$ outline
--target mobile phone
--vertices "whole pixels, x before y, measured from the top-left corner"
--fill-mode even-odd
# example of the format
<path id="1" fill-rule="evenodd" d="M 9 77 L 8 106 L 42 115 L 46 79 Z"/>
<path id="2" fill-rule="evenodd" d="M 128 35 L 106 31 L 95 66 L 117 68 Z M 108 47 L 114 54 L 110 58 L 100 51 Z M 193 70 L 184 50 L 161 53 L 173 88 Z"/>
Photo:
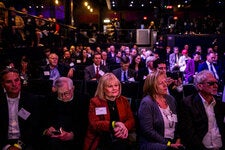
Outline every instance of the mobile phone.
<path id="1" fill-rule="evenodd" d="M 61 133 L 61 131 L 60 130 L 56 130 L 51 132 L 55 135 L 60 135 Z"/>

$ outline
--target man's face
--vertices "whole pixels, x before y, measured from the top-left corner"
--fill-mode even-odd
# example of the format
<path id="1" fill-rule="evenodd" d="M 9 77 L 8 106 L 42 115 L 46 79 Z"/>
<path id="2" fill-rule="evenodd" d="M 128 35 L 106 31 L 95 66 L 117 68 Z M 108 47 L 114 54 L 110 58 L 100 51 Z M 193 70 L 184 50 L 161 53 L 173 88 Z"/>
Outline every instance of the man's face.
<path id="1" fill-rule="evenodd" d="M 107 59 L 107 53 L 106 52 L 102 52 L 102 59 L 105 60 Z"/>
<path id="2" fill-rule="evenodd" d="M 215 54 L 214 53 L 210 53 L 207 57 L 207 61 L 210 63 L 213 63 L 215 59 Z"/>
<path id="3" fill-rule="evenodd" d="M 21 89 L 21 83 L 20 78 L 18 73 L 12 72 L 10 72 L 8 73 L 3 76 L 3 80 L 2 85 L 4 89 L 5 89 L 8 96 L 8 97 L 13 98 L 18 97 L 19 93 Z"/>
<path id="4" fill-rule="evenodd" d="M 64 53 L 64 57 L 65 59 L 69 59 L 71 56 L 69 51 L 65 52 Z"/>
<path id="5" fill-rule="evenodd" d="M 58 89 L 58 98 L 63 101 L 66 102 L 71 100 L 73 96 L 73 88 L 71 89 L 69 89 L 69 87 L 66 81 L 61 81 L 61 85 Z"/>
<path id="6" fill-rule="evenodd" d="M 99 54 L 100 55 L 95 55 L 93 59 L 94 64 L 98 66 L 99 64 L 100 66 L 101 60 L 101 55 Z"/>
<path id="7" fill-rule="evenodd" d="M 159 63 L 157 69 L 162 71 L 166 73 L 166 68 L 167 70 L 166 65 L 167 64 L 162 63 L 160 65 Z"/>
<path id="8" fill-rule="evenodd" d="M 178 49 L 174 49 L 174 53 L 177 54 L 179 53 L 179 50 Z"/>
<path id="9" fill-rule="evenodd" d="M 202 83 L 198 84 L 198 85 L 200 92 L 204 94 L 205 95 L 206 95 L 210 96 L 215 95 L 217 94 L 218 86 L 218 82 L 212 74 L 208 74 L 210 75 L 207 75 L 207 79 Z"/>
<path id="10" fill-rule="evenodd" d="M 194 61 L 199 61 L 200 59 L 200 55 L 196 54 L 194 56 Z"/>
<path id="11" fill-rule="evenodd" d="M 121 61 L 121 68 L 123 71 L 127 71 L 129 67 L 130 63 L 122 63 Z"/>
<path id="12" fill-rule="evenodd" d="M 58 56 L 53 54 L 52 53 L 49 57 L 49 61 L 50 65 L 54 67 L 58 65 Z"/>

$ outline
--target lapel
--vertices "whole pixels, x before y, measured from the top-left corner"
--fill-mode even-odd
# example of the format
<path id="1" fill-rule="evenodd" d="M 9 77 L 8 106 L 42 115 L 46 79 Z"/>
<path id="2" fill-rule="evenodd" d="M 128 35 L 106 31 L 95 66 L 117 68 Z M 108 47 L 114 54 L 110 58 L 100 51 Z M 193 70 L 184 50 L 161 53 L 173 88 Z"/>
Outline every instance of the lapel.
<path id="1" fill-rule="evenodd" d="M 95 76 L 95 66 L 93 64 L 90 70 L 91 74 Z"/>
<path id="2" fill-rule="evenodd" d="M 203 120 L 206 120 L 208 123 L 208 118 L 203 104 L 202 101 L 201 96 L 200 98 L 199 94 L 197 94 L 194 99 L 193 104 L 194 108 L 192 109 L 196 109 L 194 110 L 202 115 L 199 115 L 203 117 Z"/>

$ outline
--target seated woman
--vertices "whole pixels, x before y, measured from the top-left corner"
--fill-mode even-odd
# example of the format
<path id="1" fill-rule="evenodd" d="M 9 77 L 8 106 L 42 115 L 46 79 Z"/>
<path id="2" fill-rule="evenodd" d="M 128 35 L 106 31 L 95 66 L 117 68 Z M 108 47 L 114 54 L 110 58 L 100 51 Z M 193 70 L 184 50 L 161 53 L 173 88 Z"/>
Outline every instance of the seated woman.
<path id="1" fill-rule="evenodd" d="M 130 149 L 128 142 L 127 144 L 128 132 L 134 128 L 135 124 L 135 121 L 131 110 L 130 105 L 126 97 L 121 96 L 121 83 L 113 73 L 107 73 L 101 77 L 99 81 L 95 95 L 90 101 L 89 112 L 88 117 L 89 115 L 89 123 L 87 133 L 85 139 L 84 146 L 84 150 L 96 150 L 98 147 L 102 150 L 119 150 L 119 149 L 123 150 Z"/>
<path id="2" fill-rule="evenodd" d="M 160 70 L 148 75 L 146 79 L 144 84 L 143 89 L 144 96 L 141 102 L 138 113 L 138 117 L 140 124 L 140 150 L 159 150 L 174 149 L 178 149 L 182 147 L 177 131 L 177 122 L 178 124 L 177 115 L 177 111 L 175 99 L 171 96 L 167 94 L 168 89 L 167 85 L 166 74 Z"/>

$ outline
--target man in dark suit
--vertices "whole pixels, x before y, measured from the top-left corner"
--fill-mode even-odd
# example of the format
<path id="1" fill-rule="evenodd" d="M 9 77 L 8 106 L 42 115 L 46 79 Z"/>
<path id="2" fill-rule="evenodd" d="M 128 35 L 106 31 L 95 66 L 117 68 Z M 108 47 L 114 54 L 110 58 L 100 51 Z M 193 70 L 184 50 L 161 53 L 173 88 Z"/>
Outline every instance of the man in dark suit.
<path id="1" fill-rule="evenodd" d="M 93 58 L 93 62 L 94 62 L 93 64 L 86 67 L 85 66 L 84 73 L 84 80 L 88 81 L 93 80 L 97 80 L 107 72 L 109 72 L 108 68 L 106 66 L 102 65 L 101 66 L 101 62 L 102 58 L 101 53 L 96 53 L 98 52 L 94 53 Z"/>
<path id="2" fill-rule="evenodd" d="M 220 72 L 218 66 L 214 64 L 213 63 L 215 59 L 215 57 L 216 57 L 214 52 L 209 52 L 206 57 L 206 61 L 201 64 L 199 64 L 198 68 L 198 72 L 199 72 L 203 70 L 207 70 L 211 71 L 217 80 L 219 80 L 220 77 L 219 72 Z"/>
<path id="3" fill-rule="evenodd" d="M 45 120 L 44 116 L 45 112 L 45 103 L 46 101 L 44 97 L 26 93 L 21 89 L 21 83 L 19 74 L 17 70 L 12 68 L 7 68 L 1 72 L 1 83 L 4 90 L 0 96 L 0 134 L 0 149 L 17 149 L 21 148 L 24 150 L 42 150 L 42 130 L 43 124 Z"/>
<path id="4" fill-rule="evenodd" d="M 194 94 L 187 97 L 183 100 L 180 111 L 181 111 L 179 121 L 180 119 L 181 135 L 181 139 L 184 144 L 188 149 L 192 150 L 196 149 L 201 150 L 215 149 L 216 150 L 224 150 L 225 146 L 225 126 L 224 122 L 225 112 L 225 104 L 220 100 L 214 97 L 217 93 L 218 87 L 218 82 L 210 71 L 205 70 L 198 73 L 194 79 L 194 83 L 197 89 L 198 94 Z"/>
<path id="5" fill-rule="evenodd" d="M 135 81 L 136 79 L 135 80 L 136 75 L 135 70 L 129 68 L 130 62 L 129 57 L 125 56 L 126 57 L 123 57 L 122 56 L 120 65 L 121 67 L 114 70 L 112 72 L 118 79 L 120 81 L 124 82 L 131 81 Z"/>

